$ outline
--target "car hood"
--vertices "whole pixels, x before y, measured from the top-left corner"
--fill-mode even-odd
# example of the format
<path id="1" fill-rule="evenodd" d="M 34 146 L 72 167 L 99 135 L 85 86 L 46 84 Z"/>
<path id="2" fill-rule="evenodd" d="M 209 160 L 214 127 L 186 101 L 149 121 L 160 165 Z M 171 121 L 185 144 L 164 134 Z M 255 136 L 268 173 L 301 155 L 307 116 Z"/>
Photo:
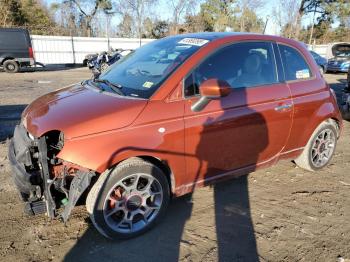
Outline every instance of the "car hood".
<path id="1" fill-rule="evenodd" d="M 23 124 L 32 135 L 39 137 L 49 131 L 56 130 L 62 131 L 67 139 L 125 127 L 132 123 L 147 104 L 147 100 L 131 98 L 103 92 L 87 85 L 74 85 L 45 95 L 32 102 L 24 111 L 22 115 Z"/>

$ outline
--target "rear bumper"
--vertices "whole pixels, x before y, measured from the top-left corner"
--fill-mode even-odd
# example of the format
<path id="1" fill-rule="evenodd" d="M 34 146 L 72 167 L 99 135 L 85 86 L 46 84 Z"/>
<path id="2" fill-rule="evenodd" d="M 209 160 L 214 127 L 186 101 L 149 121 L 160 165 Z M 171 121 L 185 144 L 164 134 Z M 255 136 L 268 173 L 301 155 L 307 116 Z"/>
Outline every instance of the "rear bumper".
<path id="1" fill-rule="evenodd" d="M 32 58 L 17 58 L 16 60 L 23 66 L 34 66 L 35 64 L 35 60 Z"/>
<path id="2" fill-rule="evenodd" d="M 328 64 L 326 68 L 328 70 L 326 71 L 339 72 L 344 72 L 344 73 L 348 72 L 349 67 L 348 69 L 348 67 L 343 67 L 339 65 L 340 66 L 330 65 Z"/>

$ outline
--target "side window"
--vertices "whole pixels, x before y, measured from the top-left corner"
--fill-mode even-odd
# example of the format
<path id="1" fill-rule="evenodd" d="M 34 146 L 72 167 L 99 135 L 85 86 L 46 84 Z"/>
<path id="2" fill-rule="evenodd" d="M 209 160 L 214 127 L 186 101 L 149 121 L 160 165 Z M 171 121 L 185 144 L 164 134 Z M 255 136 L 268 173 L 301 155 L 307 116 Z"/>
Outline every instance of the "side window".
<path id="1" fill-rule="evenodd" d="M 311 76 L 311 71 L 307 63 L 302 55 L 295 49 L 291 47 L 283 45 L 279 45 L 279 47 L 282 59 L 283 64 L 285 71 L 285 75 L 286 81 L 304 79 L 310 78 Z"/>
<path id="2" fill-rule="evenodd" d="M 27 40 L 26 40 L 24 32 L 20 31 L 5 31 L 0 33 L 0 45 L 1 47 L 5 47 L 5 49 L 27 49 Z"/>
<path id="3" fill-rule="evenodd" d="M 185 96 L 191 96 L 199 93 L 199 87 L 202 82 L 208 79 L 215 78 L 226 81 L 230 84 L 232 88 L 246 88 L 277 83 L 278 81 L 276 66 L 273 50 L 272 43 L 268 42 L 244 42 L 230 45 L 217 51 L 204 60 L 185 80 Z"/>

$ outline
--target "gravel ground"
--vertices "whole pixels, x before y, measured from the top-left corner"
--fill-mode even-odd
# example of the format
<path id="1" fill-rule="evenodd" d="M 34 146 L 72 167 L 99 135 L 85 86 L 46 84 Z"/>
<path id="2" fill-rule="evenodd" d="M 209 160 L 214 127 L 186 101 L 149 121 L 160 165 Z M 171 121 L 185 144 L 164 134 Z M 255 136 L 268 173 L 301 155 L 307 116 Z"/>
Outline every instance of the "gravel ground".
<path id="1" fill-rule="evenodd" d="M 172 201 L 169 210 L 162 223 L 146 234 L 135 239 L 111 242 L 100 236 L 91 224 L 84 206 L 77 206 L 66 226 L 57 220 L 50 221 L 43 216 L 30 217 L 23 215 L 23 205 L 20 201 L 11 180 L 5 139 L 17 121 L 23 108 L 34 99 L 43 94 L 69 84 L 78 82 L 91 76 L 88 70 L 84 68 L 68 70 L 12 74 L 0 73 L 0 261 L 150 261 L 321 261 L 349 261 L 350 257 L 350 171 L 350 122 L 345 122 L 344 132 L 339 142 L 334 159 L 328 167 L 318 173 L 311 173 L 298 168 L 289 161 L 284 161 L 273 167 L 255 172 L 243 177 L 197 190 L 191 198 L 187 196 Z M 340 91 L 345 75 L 338 74 L 332 75 L 328 74 L 326 78 L 333 88 Z"/>

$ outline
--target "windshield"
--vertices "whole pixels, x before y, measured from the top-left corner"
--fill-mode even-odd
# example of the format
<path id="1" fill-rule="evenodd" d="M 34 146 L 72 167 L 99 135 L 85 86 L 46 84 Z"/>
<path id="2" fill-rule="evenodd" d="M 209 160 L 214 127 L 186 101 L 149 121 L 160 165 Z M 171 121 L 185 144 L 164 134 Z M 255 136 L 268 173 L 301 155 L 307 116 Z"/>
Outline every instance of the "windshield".
<path id="1" fill-rule="evenodd" d="M 316 53 L 312 51 L 310 51 L 314 59 L 318 59 L 320 56 Z"/>
<path id="2" fill-rule="evenodd" d="M 337 44 L 339 45 L 334 45 L 332 49 L 334 57 L 345 57 L 350 58 L 350 44 Z"/>
<path id="3" fill-rule="evenodd" d="M 106 80 L 111 83 L 120 86 L 125 95 L 143 98 L 149 98 L 169 76 L 173 71 L 195 52 L 209 41 L 204 39 L 177 37 L 170 37 L 155 41 L 143 46 L 119 60 L 98 78 L 101 80 Z"/>

